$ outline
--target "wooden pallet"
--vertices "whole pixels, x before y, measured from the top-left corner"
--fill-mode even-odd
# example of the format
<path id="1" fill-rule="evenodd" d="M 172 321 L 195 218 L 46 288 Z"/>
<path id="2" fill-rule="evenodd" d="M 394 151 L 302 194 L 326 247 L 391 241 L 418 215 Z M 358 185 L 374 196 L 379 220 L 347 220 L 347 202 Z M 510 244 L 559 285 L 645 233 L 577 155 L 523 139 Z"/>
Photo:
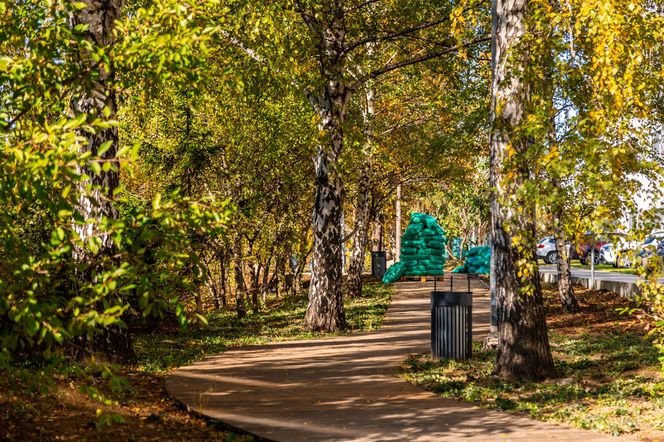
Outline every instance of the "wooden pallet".
<path id="1" fill-rule="evenodd" d="M 435 277 L 433 276 L 402 276 L 399 281 L 419 281 L 423 283 L 427 282 L 428 281 L 434 281 L 434 279 L 437 281 L 443 281 L 444 279 L 444 275 L 436 275 Z"/>

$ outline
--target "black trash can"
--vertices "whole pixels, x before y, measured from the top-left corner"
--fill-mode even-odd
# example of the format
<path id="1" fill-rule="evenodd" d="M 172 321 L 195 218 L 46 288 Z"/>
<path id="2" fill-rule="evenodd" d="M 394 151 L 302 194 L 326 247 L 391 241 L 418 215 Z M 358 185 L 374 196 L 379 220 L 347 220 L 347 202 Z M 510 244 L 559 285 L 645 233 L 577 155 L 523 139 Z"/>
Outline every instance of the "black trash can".
<path id="1" fill-rule="evenodd" d="M 386 251 L 371 251 L 371 273 L 373 277 L 380 278 L 382 279 L 386 271 Z"/>
<path id="2" fill-rule="evenodd" d="M 472 357 L 472 292 L 434 291 L 431 295 L 431 350 L 433 359 L 446 358 L 458 360 L 466 360 Z"/>

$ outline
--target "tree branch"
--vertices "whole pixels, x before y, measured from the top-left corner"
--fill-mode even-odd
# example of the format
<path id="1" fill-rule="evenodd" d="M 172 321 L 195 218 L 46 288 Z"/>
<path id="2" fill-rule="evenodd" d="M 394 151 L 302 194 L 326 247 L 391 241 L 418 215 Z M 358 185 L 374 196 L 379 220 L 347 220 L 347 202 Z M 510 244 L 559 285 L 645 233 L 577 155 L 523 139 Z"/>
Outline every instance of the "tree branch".
<path id="1" fill-rule="evenodd" d="M 349 8 L 344 11 L 344 13 L 348 13 L 350 12 L 359 10 L 371 5 L 371 4 L 379 2 L 383 0 L 368 0 Z"/>
<path id="2" fill-rule="evenodd" d="M 383 36 L 374 36 L 363 39 L 351 44 L 344 48 L 344 53 L 348 53 L 359 47 L 369 43 L 383 41 L 390 41 L 427 28 L 434 27 L 447 21 L 451 18 L 449 16 L 433 22 L 426 22 L 419 25 Z"/>
<path id="3" fill-rule="evenodd" d="M 367 81 L 403 67 L 434 59 L 457 51 L 463 48 L 477 44 L 490 41 L 490 37 L 482 37 L 467 43 L 431 52 L 418 57 L 414 57 L 384 66 L 371 72 L 358 80 L 350 87 L 350 90 L 355 90 Z"/>
<path id="4" fill-rule="evenodd" d="M 267 62 L 265 58 L 259 54 L 254 50 L 245 45 L 242 41 L 228 32 L 220 29 L 219 33 L 225 37 L 232 45 L 241 50 L 253 60 L 259 63 L 263 64 Z"/>

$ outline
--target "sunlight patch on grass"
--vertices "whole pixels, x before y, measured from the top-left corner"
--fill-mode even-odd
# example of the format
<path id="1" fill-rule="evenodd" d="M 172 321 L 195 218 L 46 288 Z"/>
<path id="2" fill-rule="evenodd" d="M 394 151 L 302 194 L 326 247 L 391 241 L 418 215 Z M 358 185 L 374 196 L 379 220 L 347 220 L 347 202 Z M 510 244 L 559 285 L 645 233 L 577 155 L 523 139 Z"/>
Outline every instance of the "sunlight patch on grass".
<path id="1" fill-rule="evenodd" d="M 477 343 L 473 360 L 462 362 L 447 360 L 432 361 L 429 354 L 413 355 L 401 365 L 401 375 L 411 382 L 443 396 L 476 403 L 482 406 L 513 412 L 523 412 L 539 420 L 569 423 L 575 427 L 594 430 L 616 435 L 641 431 L 650 433 L 664 430 L 664 379 L 657 370 L 657 353 L 647 338 L 628 332 L 587 333 L 572 337 L 550 332 L 551 345 L 560 378 L 538 383 L 506 383 L 493 374 L 496 351 L 482 351 Z"/>

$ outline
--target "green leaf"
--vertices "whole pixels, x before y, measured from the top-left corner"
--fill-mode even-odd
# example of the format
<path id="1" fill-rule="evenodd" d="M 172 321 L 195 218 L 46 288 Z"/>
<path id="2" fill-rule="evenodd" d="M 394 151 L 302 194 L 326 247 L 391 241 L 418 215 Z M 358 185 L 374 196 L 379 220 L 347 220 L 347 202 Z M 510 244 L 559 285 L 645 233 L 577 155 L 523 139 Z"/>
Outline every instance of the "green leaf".
<path id="1" fill-rule="evenodd" d="M 104 153 L 106 153 L 113 145 L 114 141 L 113 140 L 110 140 L 103 142 L 100 146 L 96 154 L 100 157 L 102 157 Z"/>

